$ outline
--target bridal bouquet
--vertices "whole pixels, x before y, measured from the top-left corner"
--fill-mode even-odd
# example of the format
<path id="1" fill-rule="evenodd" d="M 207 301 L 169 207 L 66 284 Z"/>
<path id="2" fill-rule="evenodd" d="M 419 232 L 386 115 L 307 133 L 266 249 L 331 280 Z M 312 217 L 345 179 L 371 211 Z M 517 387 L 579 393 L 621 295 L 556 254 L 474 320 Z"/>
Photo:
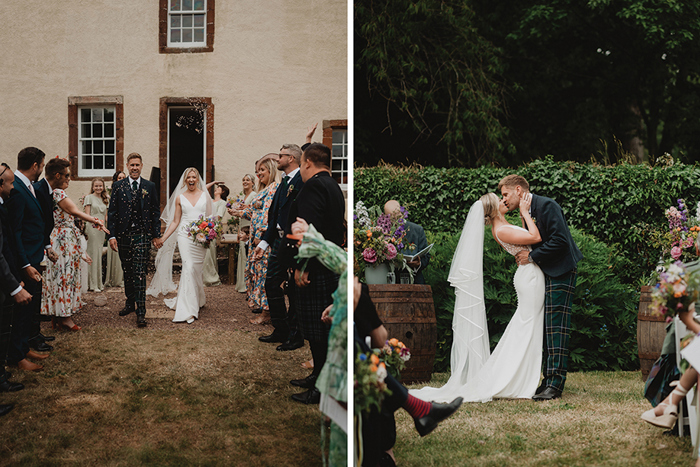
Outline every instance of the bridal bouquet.
<path id="1" fill-rule="evenodd" d="M 385 365 L 375 353 L 358 353 L 355 358 L 354 371 L 354 409 L 356 414 L 359 415 L 363 412 L 370 412 L 372 405 L 379 410 L 384 397 L 391 394 L 391 392 L 384 381 L 388 373 Z"/>
<path id="2" fill-rule="evenodd" d="M 650 307 L 653 314 L 665 316 L 668 323 L 680 311 L 687 310 L 691 303 L 695 302 L 698 297 L 700 289 L 700 272 L 696 269 L 691 269 L 679 260 L 670 264 L 666 265 L 665 270 L 659 273 L 659 281 L 652 289 L 652 299 Z"/>
<path id="3" fill-rule="evenodd" d="M 373 351 L 379 358 L 379 360 L 385 363 L 387 370 L 394 378 L 399 379 L 400 377 L 400 373 L 405 367 L 407 361 L 411 358 L 410 350 L 402 342 L 395 338 L 387 340 L 383 348 L 379 349 L 374 349 Z"/>
<path id="4" fill-rule="evenodd" d="M 404 256 L 399 252 L 406 246 L 403 242 L 406 233 L 405 222 L 408 215 L 406 208 L 402 207 L 390 215 L 384 214 L 379 207 L 375 206 L 366 209 L 362 201 L 358 201 L 355 206 L 354 223 L 354 256 L 355 262 L 359 267 L 356 273 L 359 277 L 363 276 L 365 267 L 387 262 L 395 266 L 405 266 Z"/>
<path id="5" fill-rule="evenodd" d="M 198 219 L 192 222 L 187 228 L 188 236 L 191 237 L 194 242 L 199 244 L 206 248 L 208 248 L 211 242 L 221 237 L 222 233 L 222 228 L 220 220 L 214 216 L 208 216 L 200 215 Z"/>
<path id="6" fill-rule="evenodd" d="M 228 198 L 226 204 L 227 209 L 241 210 L 244 204 L 245 200 L 245 196 L 243 192 L 240 192 L 236 198 Z M 240 218 L 236 216 L 230 216 L 227 222 L 227 224 L 232 230 L 236 230 L 240 223 Z"/>

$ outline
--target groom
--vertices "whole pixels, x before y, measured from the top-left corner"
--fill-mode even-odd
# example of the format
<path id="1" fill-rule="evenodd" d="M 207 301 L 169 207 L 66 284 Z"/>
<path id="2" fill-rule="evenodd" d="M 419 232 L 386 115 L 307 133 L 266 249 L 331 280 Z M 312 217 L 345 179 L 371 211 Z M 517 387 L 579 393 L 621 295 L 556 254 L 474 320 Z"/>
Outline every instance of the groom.
<path id="1" fill-rule="evenodd" d="M 576 283 L 576 265 L 584 257 L 572 238 L 561 207 L 552 199 L 533 194 L 530 211 L 542 238 L 542 242 L 534 245 L 531 252 L 524 250 L 516 255 L 516 260 L 519 265 L 535 262 L 545 274 L 545 344 L 543 350 L 544 378 L 533 399 L 538 401 L 555 399 L 561 397 L 566 378 L 571 314 L 571 303 Z M 508 175 L 499 182 L 499 188 L 508 211 L 518 210 L 521 197 L 529 192 L 529 183 L 520 175 Z"/>
<path id="2" fill-rule="evenodd" d="M 128 177 L 114 183 L 112 190 L 108 212 L 108 229 L 113 235 L 109 240 L 109 245 L 114 251 L 118 251 L 122 265 L 126 298 L 126 306 L 119 312 L 119 316 L 125 316 L 136 310 L 138 328 L 147 326 L 145 316 L 146 264 L 149 251 L 149 241 L 155 245 L 161 234 L 159 194 L 158 189 L 154 183 L 141 177 L 142 159 L 138 153 L 131 153 L 127 159 Z"/>

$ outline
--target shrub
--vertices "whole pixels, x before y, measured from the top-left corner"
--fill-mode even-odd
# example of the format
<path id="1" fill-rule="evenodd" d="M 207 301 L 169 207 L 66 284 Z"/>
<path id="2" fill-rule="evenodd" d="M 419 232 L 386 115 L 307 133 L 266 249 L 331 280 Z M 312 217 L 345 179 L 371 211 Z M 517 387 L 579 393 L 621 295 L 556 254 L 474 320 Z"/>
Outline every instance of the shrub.
<path id="1" fill-rule="evenodd" d="M 572 327 L 570 345 L 569 370 L 632 370 L 638 368 L 636 336 L 636 320 L 639 295 L 634 286 L 622 284 L 618 277 L 622 269 L 628 267 L 626 260 L 615 254 L 616 249 L 607 246 L 593 237 L 572 228 L 572 236 L 585 256 L 578 266 L 578 277 L 572 308 Z M 517 266 L 512 256 L 499 246 L 487 230 L 484 243 L 484 293 L 491 348 L 495 347 L 517 307 L 517 297 L 512 283 Z M 426 281 L 432 288 L 438 328 L 436 360 L 434 371 L 448 371 L 450 364 L 450 352 L 452 341 L 452 321 L 454 302 L 454 290 L 446 281 L 455 248 L 459 239 L 459 234 L 427 232 L 429 243 L 435 243 L 428 268 L 424 272 Z"/>

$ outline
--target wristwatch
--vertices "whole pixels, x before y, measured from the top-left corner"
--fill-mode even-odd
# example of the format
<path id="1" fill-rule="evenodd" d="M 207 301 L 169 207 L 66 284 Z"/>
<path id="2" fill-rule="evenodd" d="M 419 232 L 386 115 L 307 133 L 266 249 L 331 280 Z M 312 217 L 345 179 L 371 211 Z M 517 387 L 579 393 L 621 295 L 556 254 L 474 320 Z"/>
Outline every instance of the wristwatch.
<path id="1" fill-rule="evenodd" d="M 529 263 L 533 263 L 534 262 L 530 255 L 528 253 L 528 257 L 527 258 Z"/>

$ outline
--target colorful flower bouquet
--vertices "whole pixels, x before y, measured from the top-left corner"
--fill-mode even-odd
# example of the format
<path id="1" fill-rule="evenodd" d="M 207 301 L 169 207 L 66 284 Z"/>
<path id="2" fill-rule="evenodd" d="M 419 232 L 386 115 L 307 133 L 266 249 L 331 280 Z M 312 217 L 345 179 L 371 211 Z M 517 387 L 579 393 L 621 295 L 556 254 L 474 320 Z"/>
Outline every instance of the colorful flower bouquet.
<path id="1" fill-rule="evenodd" d="M 355 272 L 358 277 L 364 277 L 364 271 L 367 266 L 373 266 L 383 263 L 388 263 L 393 267 L 399 266 L 401 268 L 405 267 L 405 258 L 400 252 L 406 246 L 403 242 L 406 232 L 405 223 L 408 213 L 407 209 L 402 207 L 390 215 L 384 214 L 379 207 L 375 206 L 366 209 L 362 201 L 358 201 L 355 206 L 354 221 L 354 259 L 357 266 Z"/>
<path id="2" fill-rule="evenodd" d="M 227 209 L 242 210 L 244 205 L 245 200 L 245 196 L 243 192 L 240 192 L 236 198 L 228 198 L 226 204 Z M 240 225 L 240 218 L 237 216 L 230 216 L 227 221 L 227 225 L 230 232 L 234 232 L 238 230 L 238 226 Z"/>
<path id="3" fill-rule="evenodd" d="M 364 353 L 358 352 L 355 359 L 354 370 L 354 411 L 358 416 L 363 412 L 369 412 L 373 406 L 379 410 L 384 397 L 391 394 L 391 392 L 384 381 L 388 373 L 385 365 L 375 353 Z"/>
<path id="4" fill-rule="evenodd" d="M 665 266 L 664 271 L 659 272 L 659 281 L 652 289 L 652 299 L 650 307 L 651 312 L 656 315 L 665 316 L 668 323 L 680 311 L 687 310 L 691 303 L 697 300 L 700 289 L 700 272 L 697 268 L 691 269 L 681 261 L 676 261 Z"/>
<path id="5" fill-rule="evenodd" d="M 373 351 L 386 366 L 387 371 L 396 379 L 400 379 L 400 373 L 405 367 L 407 362 L 411 356 L 410 351 L 402 342 L 395 338 L 393 338 L 385 342 L 383 349 L 374 349 Z"/>
<path id="6" fill-rule="evenodd" d="M 696 259 L 695 243 L 700 231 L 700 202 L 694 216 L 689 213 L 685 199 L 677 199 L 677 206 L 672 206 L 665 210 L 665 214 L 668 224 L 668 228 L 660 228 L 646 224 L 640 224 L 634 227 L 640 235 L 654 247 L 660 249 L 660 264 L 678 260 L 688 262 Z"/>
<path id="7" fill-rule="evenodd" d="M 194 221 L 187 228 L 188 236 L 192 238 L 194 242 L 202 245 L 203 247 L 208 248 L 211 242 L 222 237 L 222 228 L 220 220 L 214 216 L 208 216 L 200 215 L 198 219 Z"/>

